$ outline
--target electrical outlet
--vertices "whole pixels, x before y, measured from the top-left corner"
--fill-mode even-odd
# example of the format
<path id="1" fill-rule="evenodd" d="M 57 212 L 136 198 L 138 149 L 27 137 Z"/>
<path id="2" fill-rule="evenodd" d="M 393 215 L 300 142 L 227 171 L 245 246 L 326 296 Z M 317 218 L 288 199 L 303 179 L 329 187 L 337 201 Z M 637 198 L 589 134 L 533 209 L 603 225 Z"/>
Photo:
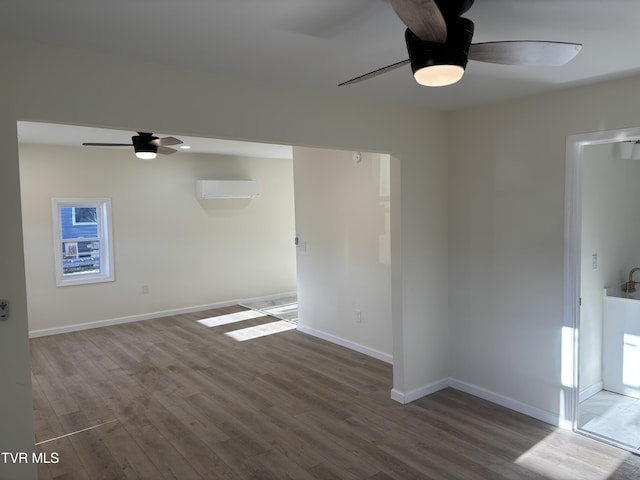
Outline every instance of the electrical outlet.
<path id="1" fill-rule="evenodd" d="M 149 292 L 149 287 L 148 285 L 144 285 L 141 287 L 142 293 L 143 294 L 148 294 Z"/>
<path id="2" fill-rule="evenodd" d="M 362 311 L 358 310 L 356 310 L 355 315 L 355 319 L 356 323 L 362 323 Z"/>

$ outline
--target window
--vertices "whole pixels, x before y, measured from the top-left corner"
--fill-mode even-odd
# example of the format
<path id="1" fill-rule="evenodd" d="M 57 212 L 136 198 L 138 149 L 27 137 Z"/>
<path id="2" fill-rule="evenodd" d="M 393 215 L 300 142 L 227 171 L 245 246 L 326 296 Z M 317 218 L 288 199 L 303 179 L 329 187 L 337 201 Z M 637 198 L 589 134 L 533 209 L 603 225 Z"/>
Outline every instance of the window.
<path id="1" fill-rule="evenodd" d="M 110 199 L 72 199 L 54 198 L 52 202 L 56 277 L 57 286 L 75 285 L 80 284 L 113 281 L 113 258 L 111 236 L 111 210 Z"/>

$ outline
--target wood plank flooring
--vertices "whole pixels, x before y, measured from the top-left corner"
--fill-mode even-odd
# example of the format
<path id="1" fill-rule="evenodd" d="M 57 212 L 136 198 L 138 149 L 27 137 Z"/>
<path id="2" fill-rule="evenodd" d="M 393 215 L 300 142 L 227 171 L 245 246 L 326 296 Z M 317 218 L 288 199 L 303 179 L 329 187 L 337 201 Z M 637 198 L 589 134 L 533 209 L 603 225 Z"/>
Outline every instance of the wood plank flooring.
<path id="1" fill-rule="evenodd" d="M 39 479 L 227 479 L 337 479 L 356 480 L 465 479 L 640 479 L 640 457 L 540 422 L 449 388 L 405 406 L 389 399 L 393 376 L 390 365 L 293 330 L 239 343 L 224 333 L 275 320 L 265 317 L 209 328 L 196 320 L 242 311 L 242 306 L 215 310 L 33 339 L 31 344 L 35 426 L 39 452 L 58 453 L 59 463 L 39 465 Z"/>

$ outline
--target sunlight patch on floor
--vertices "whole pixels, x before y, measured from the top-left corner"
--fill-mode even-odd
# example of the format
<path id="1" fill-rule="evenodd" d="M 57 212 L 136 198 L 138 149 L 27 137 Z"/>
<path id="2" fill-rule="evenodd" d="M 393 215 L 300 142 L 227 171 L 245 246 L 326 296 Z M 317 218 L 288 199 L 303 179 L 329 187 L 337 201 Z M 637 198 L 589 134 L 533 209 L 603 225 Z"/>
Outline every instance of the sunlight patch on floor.
<path id="1" fill-rule="evenodd" d="M 562 438 L 569 432 L 557 431 L 550 434 L 517 458 L 514 463 L 552 480 L 569 480 L 575 478 L 570 466 L 573 459 L 569 457 L 560 456 L 567 439 Z M 614 455 L 602 455 L 597 465 L 590 474 L 582 477 L 591 480 L 606 480 L 615 472 L 624 460 L 625 452 L 621 451 L 617 459 Z"/>
<path id="2" fill-rule="evenodd" d="M 213 327 L 225 325 L 243 321 L 266 316 L 264 313 L 252 310 L 243 311 L 214 317 L 212 317 L 199 320 L 197 322 L 208 327 Z"/>
<path id="3" fill-rule="evenodd" d="M 224 333 L 237 341 L 245 341 L 270 335 L 279 333 L 297 328 L 294 323 L 286 321 L 278 321 L 259 325 Z"/>

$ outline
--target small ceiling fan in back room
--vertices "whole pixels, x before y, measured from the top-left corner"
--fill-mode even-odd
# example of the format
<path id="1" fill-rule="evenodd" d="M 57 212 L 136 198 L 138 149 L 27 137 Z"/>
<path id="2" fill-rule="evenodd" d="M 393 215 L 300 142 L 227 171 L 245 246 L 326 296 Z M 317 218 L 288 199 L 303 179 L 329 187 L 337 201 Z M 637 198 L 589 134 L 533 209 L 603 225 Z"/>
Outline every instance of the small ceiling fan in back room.
<path id="1" fill-rule="evenodd" d="M 474 0 L 389 0 L 395 12 L 406 26 L 405 37 L 409 58 L 343 82 L 339 86 L 348 85 L 372 78 L 410 63 L 416 81 L 421 85 L 437 87 L 453 84 L 461 79 L 469 59 L 484 62 L 509 65 L 536 66 L 561 66 L 573 59 L 582 48 L 582 44 L 550 41 L 502 41 L 471 44 L 474 31 L 474 22 L 460 16 L 473 5 Z"/>
<path id="2" fill-rule="evenodd" d="M 154 159 L 158 153 L 166 155 L 174 153 L 178 151 L 168 146 L 183 144 L 182 140 L 172 137 L 168 137 L 158 138 L 151 133 L 143 132 L 137 132 L 138 134 L 131 137 L 132 143 L 83 143 L 82 146 L 117 147 L 132 146 L 138 158 L 146 160 Z"/>

